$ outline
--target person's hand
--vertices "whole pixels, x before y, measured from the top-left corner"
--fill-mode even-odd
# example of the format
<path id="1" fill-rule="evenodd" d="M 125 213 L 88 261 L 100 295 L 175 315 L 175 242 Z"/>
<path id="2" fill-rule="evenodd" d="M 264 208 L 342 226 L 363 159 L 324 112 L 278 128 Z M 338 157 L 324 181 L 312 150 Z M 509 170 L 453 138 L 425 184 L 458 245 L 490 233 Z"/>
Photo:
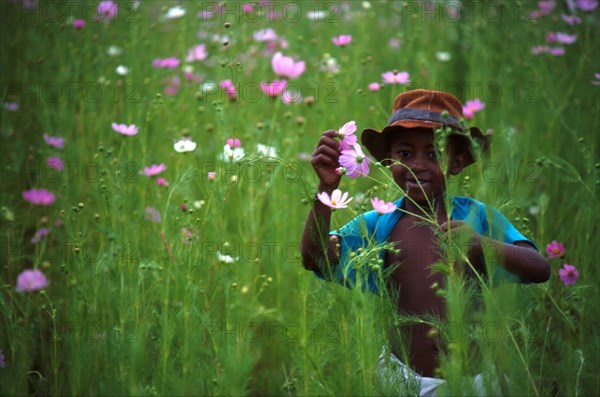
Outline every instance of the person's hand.
<path id="1" fill-rule="evenodd" d="M 445 235 L 449 232 L 452 236 L 453 240 L 457 242 L 462 247 L 468 248 L 468 254 L 482 255 L 482 244 L 484 237 L 475 231 L 464 221 L 451 220 L 439 226 L 441 232 Z"/>
<path id="2" fill-rule="evenodd" d="M 319 190 L 328 190 L 332 191 L 338 187 L 342 176 L 335 171 L 339 166 L 340 147 L 339 142 L 335 139 L 337 136 L 337 131 L 333 130 L 328 130 L 323 133 L 315 150 L 312 155 L 311 163 L 320 181 L 319 186 Z"/>

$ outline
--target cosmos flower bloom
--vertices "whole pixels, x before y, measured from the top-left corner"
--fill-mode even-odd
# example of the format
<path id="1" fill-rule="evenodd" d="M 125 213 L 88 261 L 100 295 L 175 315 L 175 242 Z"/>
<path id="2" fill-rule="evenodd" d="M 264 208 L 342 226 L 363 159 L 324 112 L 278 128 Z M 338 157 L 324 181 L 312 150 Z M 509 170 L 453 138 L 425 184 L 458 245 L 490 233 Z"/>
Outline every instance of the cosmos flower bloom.
<path id="1" fill-rule="evenodd" d="M 538 10 L 534 10 L 534 11 L 530 13 L 529 17 L 534 19 L 549 14 L 554 8 L 556 4 L 555 0 L 547 0 L 543 1 L 538 1 Z"/>
<path id="2" fill-rule="evenodd" d="M 106 51 L 108 55 L 113 57 L 117 56 L 121 54 L 123 50 L 120 47 L 112 45 L 113 46 L 109 46 Z"/>
<path id="3" fill-rule="evenodd" d="M 165 186 L 165 187 L 169 186 L 169 182 L 165 179 L 161 177 L 159 177 L 156 179 L 156 183 L 160 186 Z"/>
<path id="4" fill-rule="evenodd" d="M 386 202 L 375 197 L 371 201 L 373 208 L 380 214 L 386 214 L 392 212 L 396 210 L 396 205 L 392 202 Z"/>
<path id="5" fill-rule="evenodd" d="M 154 176 L 159 174 L 166 170 L 167 166 L 163 163 L 159 164 L 160 165 L 153 164 L 149 167 L 144 167 L 143 173 L 147 176 Z"/>
<path id="6" fill-rule="evenodd" d="M 161 221 L 161 216 L 160 211 L 157 210 L 152 207 L 146 207 L 145 209 L 145 213 L 144 218 L 147 220 L 154 222 L 160 223 Z"/>
<path id="7" fill-rule="evenodd" d="M 547 245 L 546 248 L 546 252 L 549 258 L 552 259 L 558 257 L 563 257 L 565 252 L 563 243 L 557 243 L 557 241 L 553 240 L 552 243 Z"/>
<path id="8" fill-rule="evenodd" d="M 368 86 L 369 91 L 375 92 L 380 90 L 380 84 L 376 82 L 372 82 L 374 83 L 370 83 Z"/>
<path id="9" fill-rule="evenodd" d="M 260 83 L 261 90 L 266 94 L 271 97 L 275 97 L 281 94 L 285 89 L 287 85 L 287 80 L 275 80 L 270 83 L 264 82 Z"/>
<path id="10" fill-rule="evenodd" d="M 349 44 L 352 40 L 352 36 L 350 35 L 339 35 L 341 36 L 334 37 L 332 38 L 332 42 L 337 46 L 345 46 Z"/>
<path id="11" fill-rule="evenodd" d="M 594 76 L 596 80 L 591 82 L 594 85 L 600 85 L 600 73 L 595 73 Z"/>
<path id="12" fill-rule="evenodd" d="M 72 22 L 72 26 L 76 29 L 82 29 L 85 25 L 85 20 L 81 19 L 76 19 Z"/>
<path id="13" fill-rule="evenodd" d="M 20 105 L 16 102 L 6 102 L 4 105 L 4 106 L 7 111 L 14 112 L 18 110 L 19 106 Z"/>
<path id="14" fill-rule="evenodd" d="M 285 90 L 282 94 L 282 101 L 286 104 L 298 104 L 302 102 L 302 97 L 301 93 L 297 91 Z"/>
<path id="15" fill-rule="evenodd" d="M 265 29 L 259 30 L 253 33 L 254 40 L 258 42 L 261 42 L 276 41 L 278 37 L 275 31 L 271 28 L 267 28 Z"/>
<path id="16" fill-rule="evenodd" d="M 165 14 L 165 18 L 170 19 L 175 19 L 183 17 L 186 14 L 186 10 L 180 6 L 176 6 L 168 9 L 167 13 Z"/>
<path id="17" fill-rule="evenodd" d="M 45 288 L 48 286 L 48 282 L 45 276 L 40 270 L 36 269 L 27 269 L 22 272 L 18 275 L 17 281 L 16 292 L 34 292 Z"/>
<path id="18" fill-rule="evenodd" d="M 55 195 L 51 192 L 45 189 L 30 189 L 22 193 L 22 197 L 27 201 L 35 205 L 41 205 L 45 206 L 53 204 L 55 201 Z"/>
<path id="19" fill-rule="evenodd" d="M 129 69 L 127 66 L 123 65 L 118 65 L 116 69 L 115 70 L 118 75 L 123 76 L 127 75 L 129 73 Z"/>
<path id="20" fill-rule="evenodd" d="M 190 49 L 186 58 L 186 62 L 201 61 L 202 61 L 207 58 L 208 55 L 206 51 L 206 47 L 205 44 L 200 44 Z"/>
<path id="21" fill-rule="evenodd" d="M 49 167 L 53 168 L 60 171 L 64 168 L 62 160 L 58 157 L 54 156 L 50 156 L 48 159 L 47 163 Z"/>
<path id="22" fill-rule="evenodd" d="M 352 149 L 346 150 L 342 150 L 339 159 L 339 163 L 346 171 L 345 173 L 351 178 L 356 178 L 360 176 L 366 177 L 369 173 L 368 160 L 359 144 L 353 144 Z"/>
<path id="23" fill-rule="evenodd" d="M 64 138 L 60 137 L 55 137 L 49 136 L 45 133 L 43 137 L 46 143 L 51 146 L 57 148 L 61 149 L 64 148 Z"/>
<path id="24" fill-rule="evenodd" d="M 591 12 L 595 10 L 598 6 L 598 0 L 576 0 L 576 4 L 578 8 L 585 12 Z"/>
<path id="25" fill-rule="evenodd" d="M 386 72 L 381 75 L 383 79 L 385 84 L 406 84 L 410 83 L 410 78 L 409 73 L 405 71 L 401 72 L 393 71 L 390 71 Z"/>
<path id="26" fill-rule="evenodd" d="M 562 14 L 561 15 L 562 20 L 570 26 L 573 26 L 577 24 L 581 24 L 581 20 L 578 16 L 574 15 L 570 15 Z"/>
<path id="27" fill-rule="evenodd" d="M 577 34 L 571 35 L 561 32 L 550 32 L 546 34 L 546 41 L 549 43 L 553 42 L 557 42 L 561 44 L 571 44 L 575 43 L 577 39 Z"/>
<path id="28" fill-rule="evenodd" d="M 176 152 L 181 153 L 185 153 L 193 151 L 196 149 L 196 143 L 191 140 L 191 139 L 187 138 L 183 138 L 174 144 L 174 148 Z"/>
<path id="29" fill-rule="evenodd" d="M 180 62 L 178 58 L 174 57 L 171 57 L 167 58 L 157 58 L 153 60 L 152 65 L 155 68 L 159 68 L 172 69 L 177 68 L 180 64 Z"/>
<path id="30" fill-rule="evenodd" d="M 283 56 L 280 51 L 274 54 L 272 61 L 272 66 L 273 70 L 278 76 L 286 78 L 293 79 L 299 77 L 305 70 L 305 62 L 303 61 L 294 62 L 292 57 Z"/>
<path id="31" fill-rule="evenodd" d="M 569 264 L 564 264 L 562 268 L 559 271 L 559 275 L 564 285 L 571 285 L 575 284 L 578 278 L 578 273 L 577 269 L 573 266 Z"/>
<path id="32" fill-rule="evenodd" d="M 123 124 L 112 123 L 112 126 L 113 130 L 123 135 L 128 136 L 133 136 L 137 134 L 138 134 L 138 127 L 134 124 L 129 125 Z"/>
<path id="33" fill-rule="evenodd" d="M 325 192 L 318 193 L 317 197 L 320 202 L 329 207 L 336 209 L 347 208 L 348 203 L 353 200 L 351 198 L 347 199 L 348 195 L 348 192 L 342 193 L 340 189 L 336 189 L 332 192 L 331 197 Z"/>
<path id="34" fill-rule="evenodd" d="M 262 144 L 258 143 L 260 144 L 257 144 L 257 154 L 261 156 L 269 158 L 273 158 L 277 157 L 277 150 L 275 147 L 269 146 Z"/>
<path id="35" fill-rule="evenodd" d="M 224 80 L 220 82 L 220 86 L 225 92 L 228 98 L 233 100 L 237 98 L 237 93 L 236 88 L 232 81 L 228 79 L 229 80 Z"/>
<path id="36" fill-rule="evenodd" d="M 51 232 L 49 228 L 41 228 L 37 230 L 34 235 L 31 239 L 31 243 L 34 244 L 38 243 L 40 241 Z"/>
<path id="37" fill-rule="evenodd" d="M 216 254 L 217 260 L 224 263 L 233 263 L 239 261 L 239 258 L 237 257 L 234 258 L 234 257 L 228 255 L 224 255 L 217 251 Z"/>
<path id="38" fill-rule="evenodd" d="M 480 111 L 484 109 L 485 108 L 485 104 L 481 102 L 480 98 L 476 98 L 476 99 L 471 101 L 467 101 L 465 105 L 463 107 L 463 114 L 465 118 L 469 119 L 473 118 L 475 113 Z"/>
<path id="39" fill-rule="evenodd" d="M 237 148 L 241 146 L 241 143 L 239 139 L 237 138 L 230 138 L 226 140 L 226 144 L 230 146 L 232 148 Z"/>
<path id="40" fill-rule="evenodd" d="M 236 162 L 244 158 L 245 154 L 245 152 L 243 148 L 239 147 L 232 147 L 228 144 L 227 143 L 224 147 L 223 152 L 219 157 L 225 161 L 228 162 Z"/>
<path id="41" fill-rule="evenodd" d="M 5 357 L 4 353 L 0 350 L 0 368 L 5 368 L 6 366 Z"/>
<path id="42" fill-rule="evenodd" d="M 342 150 L 347 150 L 351 149 L 353 145 L 357 143 L 357 138 L 355 132 L 357 128 L 355 122 L 356 121 L 351 121 L 344 124 L 338 131 L 338 137 L 340 140 L 340 146 Z"/>
<path id="43" fill-rule="evenodd" d="M 110 0 L 102 1 L 98 4 L 97 9 L 97 14 L 96 19 L 100 19 L 108 21 L 112 20 L 116 15 L 118 11 L 118 5 Z"/>
<path id="44" fill-rule="evenodd" d="M 215 180 L 216 178 L 216 172 L 212 171 L 209 171 L 207 174 L 207 179 L 210 180 Z"/>

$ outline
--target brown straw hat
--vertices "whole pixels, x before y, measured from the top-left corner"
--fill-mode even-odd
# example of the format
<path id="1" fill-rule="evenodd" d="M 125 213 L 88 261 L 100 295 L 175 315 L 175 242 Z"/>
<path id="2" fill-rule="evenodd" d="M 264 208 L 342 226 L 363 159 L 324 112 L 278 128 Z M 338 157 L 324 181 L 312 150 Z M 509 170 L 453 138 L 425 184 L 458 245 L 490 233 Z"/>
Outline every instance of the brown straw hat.
<path id="1" fill-rule="evenodd" d="M 491 129 L 485 135 L 476 127 L 465 128 L 462 124 L 462 105 L 458 99 L 449 93 L 437 91 L 419 89 L 402 93 L 395 98 L 392 114 L 389 119 L 388 124 L 382 131 L 368 128 L 363 130 L 361 137 L 362 144 L 367 148 L 377 161 L 381 161 L 385 159 L 388 148 L 387 137 L 394 127 L 414 128 L 421 127 L 434 129 L 443 126 L 448 126 L 455 130 L 454 134 L 459 135 L 469 136 L 478 143 L 484 152 L 488 149 L 491 139 Z M 466 163 L 468 165 L 475 162 L 472 145 L 471 145 Z"/>

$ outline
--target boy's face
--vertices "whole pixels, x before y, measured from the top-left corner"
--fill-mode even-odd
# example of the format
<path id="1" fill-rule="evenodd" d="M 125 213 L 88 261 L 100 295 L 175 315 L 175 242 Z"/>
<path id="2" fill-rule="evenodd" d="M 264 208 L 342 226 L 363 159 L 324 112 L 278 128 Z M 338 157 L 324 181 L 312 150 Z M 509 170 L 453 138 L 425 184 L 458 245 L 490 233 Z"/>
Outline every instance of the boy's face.
<path id="1" fill-rule="evenodd" d="M 393 132 L 390 138 L 390 149 L 389 158 L 400 163 L 391 167 L 392 174 L 396 184 L 402 188 L 411 199 L 420 204 L 427 205 L 427 201 L 441 201 L 445 192 L 445 182 L 443 172 L 440 166 L 434 144 L 434 134 L 432 129 L 422 128 L 414 128 Z M 455 154 L 450 146 L 449 157 L 449 172 L 456 175 L 464 167 L 463 156 Z"/>

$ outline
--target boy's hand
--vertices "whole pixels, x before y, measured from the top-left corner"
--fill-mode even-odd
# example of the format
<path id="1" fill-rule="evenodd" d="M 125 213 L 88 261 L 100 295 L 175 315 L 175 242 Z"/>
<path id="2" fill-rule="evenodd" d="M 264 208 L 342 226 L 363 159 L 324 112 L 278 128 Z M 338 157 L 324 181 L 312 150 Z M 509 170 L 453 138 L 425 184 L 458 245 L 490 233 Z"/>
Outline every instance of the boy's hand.
<path id="1" fill-rule="evenodd" d="M 468 242 L 469 246 L 468 254 L 482 255 L 482 242 L 484 238 L 483 236 L 473 230 L 467 223 L 463 221 L 451 220 L 440 225 L 440 230 L 444 233 L 450 232 L 458 242 L 464 244 L 464 242 Z"/>
<path id="2" fill-rule="evenodd" d="M 311 163 L 320 181 L 319 186 L 319 190 L 330 190 L 332 191 L 338 187 L 342 176 L 337 174 L 336 170 L 339 166 L 340 146 L 338 141 L 335 139 L 337 135 L 337 131 L 333 130 L 328 130 L 323 133 L 315 150 L 312 155 Z"/>

